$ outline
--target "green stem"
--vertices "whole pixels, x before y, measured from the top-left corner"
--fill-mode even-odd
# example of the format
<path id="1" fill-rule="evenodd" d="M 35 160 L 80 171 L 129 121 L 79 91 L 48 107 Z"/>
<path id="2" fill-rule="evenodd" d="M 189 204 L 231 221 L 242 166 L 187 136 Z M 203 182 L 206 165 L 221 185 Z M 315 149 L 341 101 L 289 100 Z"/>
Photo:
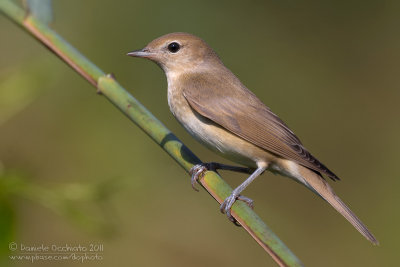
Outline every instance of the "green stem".
<path id="1" fill-rule="evenodd" d="M 100 69 L 86 58 L 54 31 L 47 26 L 28 14 L 11 0 L 0 0 L 0 10 L 13 21 L 39 40 L 71 67 L 98 89 L 98 92 L 102 94 L 116 106 L 131 120 L 136 124 L 167 152 L 177 163 L 187 171 L 196 164 L 201 162 L 186 146 L 140 103 L 122 87 L 119 85 L 111 75 L 107 75 Z M 242 202 L 238 201 L 234 205 L 232 209 L 232 214 L 235 218 L 243 227 L 258 243 L 261 247 L 266 250 L 280 266 L 303 266 L 299 260 L 267 226 L 252 209 Z M 231 194 L 232 189 L 219 175 L 214 172 L 207 172 L 205 176 L 200 180 L 200 184 L 220 203 Z"/>

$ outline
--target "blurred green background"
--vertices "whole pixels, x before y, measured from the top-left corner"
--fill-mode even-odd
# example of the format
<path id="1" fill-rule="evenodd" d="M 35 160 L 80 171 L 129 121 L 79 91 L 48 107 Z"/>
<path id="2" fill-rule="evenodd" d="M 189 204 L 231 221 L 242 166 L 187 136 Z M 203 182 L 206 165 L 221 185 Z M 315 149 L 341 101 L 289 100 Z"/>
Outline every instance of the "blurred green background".
<path id="1" fill-rule="evenodd" d="M 245 195 L 255 200 L 257 213 L 307 266 L 398 266 L 398 239 L 400 235 L 399 192 L 400 108 L 400 68 L 399 1 L 187 1 L 60 1 L 54 1 L 54 29 L 102 69 L 114 73 L 118 81 L 162 121 L 204 161 L 225 161 L 201 146 L 187 134 L 169 113 L 166 96 L 166 80 L 161 70 L 152 62 L 126 57 L 128 51 L 141 48 L 154 38 L 170 32 L 185 31 L 200 36 L 214 48 L 228 67 L 277 114 L 293 129 L 310 151 L 343 179 L 333 185 L 337 193 L 368 226 L 382 244 L 378 247 L 372 246 L 342 217 L 307 189 L 287 179 L 267 173 L 247 189 Z M 88 266 L 274 266 L 273 260 L 243 230 L 233 225 L 219 212 L 217 203 L 203 190 L 197 193 L 191 189 L 189 176 L 165 153 L 103 97 L 97 95 L 91 86 L 35 40 L 4 17 L 0 16 L 0 233 L 0 265 L 5 266 L 70 266 L 83 264 L 72 260 L 27 262 L 10 260 L 9 241 L 31 246 L 104 244 L 103 260 L 83 262 Z M 245 176 L 224 172 L 223 177 L 234 187 L 244 180 Z"/>

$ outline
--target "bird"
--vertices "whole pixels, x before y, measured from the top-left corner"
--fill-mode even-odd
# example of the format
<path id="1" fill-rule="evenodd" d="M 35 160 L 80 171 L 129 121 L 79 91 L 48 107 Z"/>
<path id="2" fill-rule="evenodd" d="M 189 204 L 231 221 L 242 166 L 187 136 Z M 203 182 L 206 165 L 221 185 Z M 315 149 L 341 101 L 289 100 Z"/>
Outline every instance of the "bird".
<path id="1" fill-rule="evenodd" d="M 327 202 L 350 222 L 365 238 L 374 244 L 380 243 L 361 221 L 335 193 L 324 177 L 328 177 L 335 181 L 340 179 L 307 150 L 300 140 L 288 126 L 276 115 L 225 66 L 215 51 L 202 39 L 192 34 L 181 32 L 177 32 L 164 35 L 150 42 L 142 49 L 129 52 L 128 56 L 148 59 L 156 63 L 165 73 L 168 85 L 167 99 L 170 110 L 181 125 L 197 140 L 202 144 L 223 157 L 242 166 L 232 166 L 214 162 L 197 164 L 190 171 L 193 189 L 206 171 L 217 171 L 217 169 L 236 171 L 251 174 L 244 182 L 234 189 L 221 205 L 220 210 L 227 215 L 230 220 L 236 222 L 231 213 L 231 208 L 237 200 L 244 201 L 248 206 L 253 207 L 253 200 L 242 195 L 242 191 L 259 176 L 267 170 L 290 178 L 304 185 Z"/>

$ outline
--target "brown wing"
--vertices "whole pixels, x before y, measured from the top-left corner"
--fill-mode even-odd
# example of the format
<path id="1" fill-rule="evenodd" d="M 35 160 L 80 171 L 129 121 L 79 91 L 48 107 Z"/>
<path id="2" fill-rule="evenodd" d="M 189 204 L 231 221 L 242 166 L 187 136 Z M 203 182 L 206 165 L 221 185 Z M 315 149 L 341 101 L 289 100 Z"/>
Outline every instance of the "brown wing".
<path id="1" fill-rule="evenodd" d="M 280 156 L 294 161 L 317 172 L 321 172 L 325 174 L 333 180 L 340 180 L 337 176 L 326 167 L 308 152 L 297 137 L 288 127 L 284 122 L 280 119 L 235 77 L 230 71 L 226 70 L 226 72 L 218 76 L 211 73 L 190 75 L 182 79 L 183 93 L 192 108 L 201 115 L 213 121 L 226 129 L 252 143 L 264 149 Z"/>

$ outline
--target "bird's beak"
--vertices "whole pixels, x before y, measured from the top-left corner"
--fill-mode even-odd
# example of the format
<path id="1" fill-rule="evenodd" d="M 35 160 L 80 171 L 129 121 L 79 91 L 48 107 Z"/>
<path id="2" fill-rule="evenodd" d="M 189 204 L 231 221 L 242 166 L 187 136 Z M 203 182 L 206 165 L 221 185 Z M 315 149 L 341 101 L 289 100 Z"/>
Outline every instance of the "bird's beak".
<path id="1" fill-rule="evenodd" d="M 138 50 L 132 51 L 126 54 L 129 56 L 136 57 L 141 57 L 146 58 L 152 55 L 154 53 L 151 53 L 148 49 L 144 48 L 140 50 Z"/>

